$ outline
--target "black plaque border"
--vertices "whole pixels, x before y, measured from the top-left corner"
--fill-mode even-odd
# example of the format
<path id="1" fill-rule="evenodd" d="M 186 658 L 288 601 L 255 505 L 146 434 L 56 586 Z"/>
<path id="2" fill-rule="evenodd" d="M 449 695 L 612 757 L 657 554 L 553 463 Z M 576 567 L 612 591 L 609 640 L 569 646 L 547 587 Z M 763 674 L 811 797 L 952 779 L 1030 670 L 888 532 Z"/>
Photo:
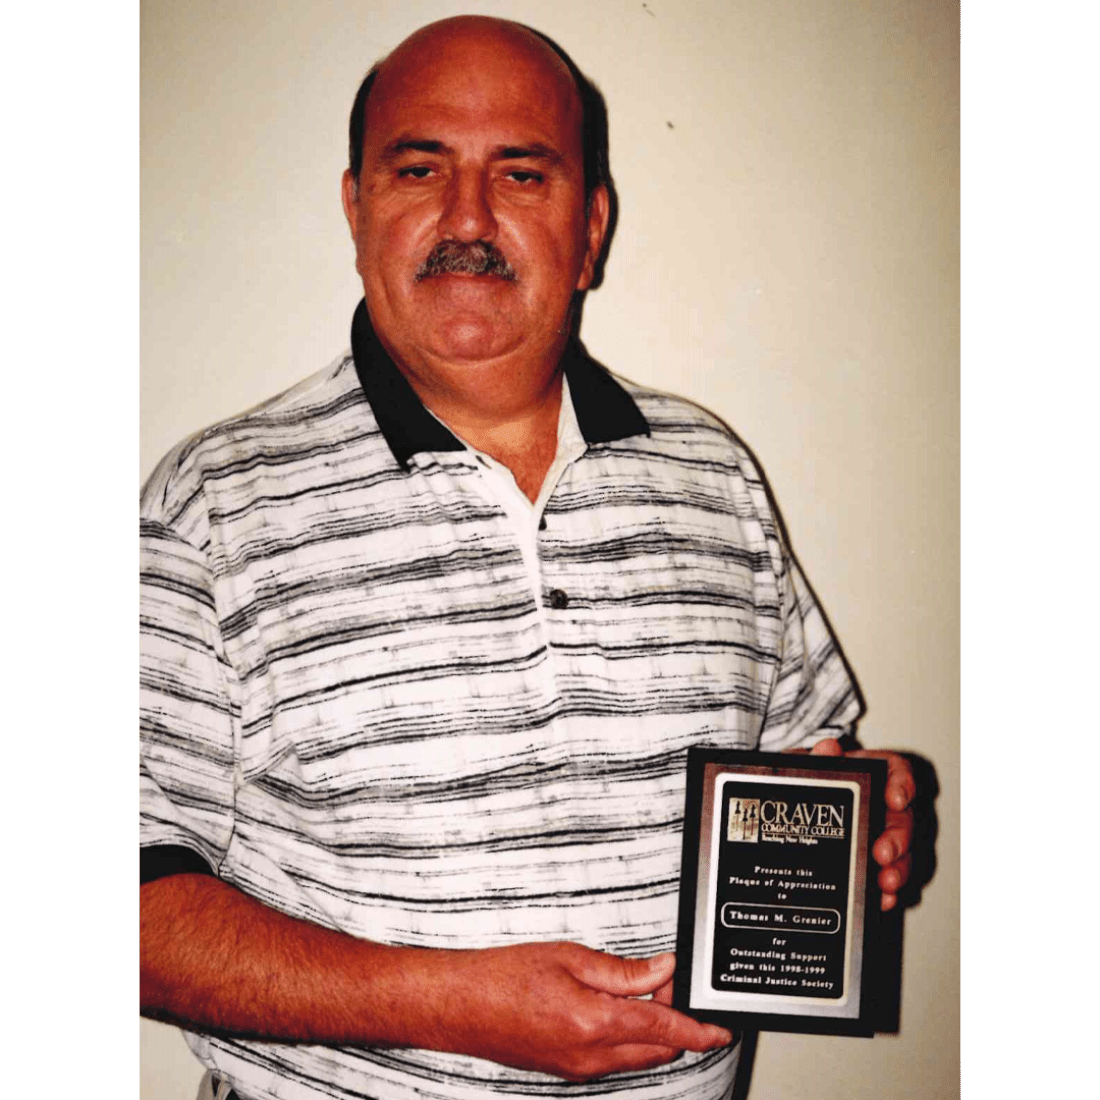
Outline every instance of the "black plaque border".
<path id="1" fill-rule="evenodd" d="M 873 1037 L 876 1019 L 873 977 L 876 970 L 881 892 L 877 880 L 878 869 L 869 850 L 884 828 L 887 762 L 874 759 L 692 748 L 688 750 L 677 942 L 677 961 L 673 984 L 673 1006 L 691 1017 L 737 1030 L 759 1030 Z M 870 776 L 870 804 L 864 807 L 869 826 L 866 846 L 857 851 L 857 861 L 863 864 L 865 890 L 862 931 L 862 956 L 858 979 L 860 998 L 858 1017 L 833 1016 L 819 1012 L 811 1014 L 715 1010 L 690 1006 L 700 859 L 700 834 L 703 822 L 704 768 L 711 763 L 720 765 L 725 774 L 805 777 L 806 772 L 827 772 L 836 777 L 860 773 Z"/>

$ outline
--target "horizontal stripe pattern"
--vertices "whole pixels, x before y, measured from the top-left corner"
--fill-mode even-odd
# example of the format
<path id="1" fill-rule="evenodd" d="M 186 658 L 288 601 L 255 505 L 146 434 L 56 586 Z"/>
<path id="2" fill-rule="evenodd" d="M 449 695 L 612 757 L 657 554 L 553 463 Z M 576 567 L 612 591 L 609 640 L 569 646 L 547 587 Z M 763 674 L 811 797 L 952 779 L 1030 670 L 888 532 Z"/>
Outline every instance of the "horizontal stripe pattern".
<path id="1" fill-rule="evenodd" d="M 280 397 L 180 444 L 155 470 L 142 496 L 142 845 L 189 847 L 228 881 L 283 912 L 385 943 L 465 948 L 562 938 L 633 956 L 674 947 L 685 757 L 693 744 L 778 750 L 844 730 L 860 709 L 842 659 L 807 586 L 781 540 L 762 479 L 746 449 L 716 418 L 678 399 L 628 386 L 651 434 L 595 443 L 566 469 L 545 507 L 537 584 L 532 586 L 516 534 L 469 451 L 413 454 L 406 470 L 396 462 L 363 394 L 349 355 Z M 728 1090 L 735 1056 L 686 1057 L 674 1066 L 580 1087 L 471 1059 L 426 1052 L 328 1049 L 191 1036 L 196 1052 L 250 1097 L 543 1095 L 718 1098 Z"/>

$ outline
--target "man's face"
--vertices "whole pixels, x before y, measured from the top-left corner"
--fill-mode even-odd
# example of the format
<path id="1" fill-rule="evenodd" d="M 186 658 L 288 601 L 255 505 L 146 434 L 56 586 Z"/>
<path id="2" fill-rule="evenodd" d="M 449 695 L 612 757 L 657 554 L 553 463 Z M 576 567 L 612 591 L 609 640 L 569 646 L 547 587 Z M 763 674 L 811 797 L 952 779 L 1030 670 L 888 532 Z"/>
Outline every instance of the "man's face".
<path id="1" fill-rule="evenodd" d="M 607 221 L 607 195 L 599 188 L 588 216 L 585 211 L 580 102 L 567 71 L 549 51 L 520 34 L 468 27 L 443 31 L 431 27 L 399 47 L 382 68 L 368 101 L 362 172 L 358 186 L 345 174 L 344 200 L 371 319 L 380 338 L 402 367 L 428 379 L 441 366 L 466 369 L 509 362 L 555 365 L 564 344 L 572 295 L 590 284 Z M 456 271 L 446 257 L 480 241 L 503 259 L 485 275 Z"/>

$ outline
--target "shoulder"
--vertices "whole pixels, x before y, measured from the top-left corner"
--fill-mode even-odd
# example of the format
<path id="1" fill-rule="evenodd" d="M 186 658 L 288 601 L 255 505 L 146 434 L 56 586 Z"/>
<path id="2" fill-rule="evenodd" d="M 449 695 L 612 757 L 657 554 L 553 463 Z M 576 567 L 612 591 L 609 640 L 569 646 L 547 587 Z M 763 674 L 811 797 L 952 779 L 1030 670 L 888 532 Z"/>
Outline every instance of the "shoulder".
<path id="1" fill-rule="evenodd" d="M 650 445 L 672 458 L 731 467 L 755 481 L 762 480 L 755 457 L 746 443 L 724 420 L 702 406 L 686 398 L 640 385 L 616 375 L 616 379 L 634 401 L 650 427 Z"/>
<path id="2" fill-rule="evenodd" d="M 667 523 L 671 516 L 694 516 L 693 522 L 727 524 L 743 545 L 768 555 L 775 570 L 782 570 L 784 536 L 778 510 L 755 453 L 723 419 L 691 400 L 615 377 L 648 422 L 649 434 L 631 436 L 589 454 L 599 463 L 595 468 L 602 476 L 619 478 L 635 487 L 634 491 L 649 494 Z M 601 449 L 606 461 L 598 462 Z"/>
<path id="3" fill-rule="evenodd" d="M 225 494 L 256 476 L 257 470 L 276 468 L 291 475 L 296 465 L 339 441 L 347 431 L 347 411 L 359 405 L 370 411 L 363 398 L 350 353 L 343 353 L 330 364 L 277 395 L 244 412 L 228 417 L 181 440 L 162 458 L 142 488 L 140 506 L 141 521 L 187 528 L 189 515 L 202 508 L 203 500 L 211 493 Z M 362 411 L 356 410 L 358 421 L 362 426 Z"/>

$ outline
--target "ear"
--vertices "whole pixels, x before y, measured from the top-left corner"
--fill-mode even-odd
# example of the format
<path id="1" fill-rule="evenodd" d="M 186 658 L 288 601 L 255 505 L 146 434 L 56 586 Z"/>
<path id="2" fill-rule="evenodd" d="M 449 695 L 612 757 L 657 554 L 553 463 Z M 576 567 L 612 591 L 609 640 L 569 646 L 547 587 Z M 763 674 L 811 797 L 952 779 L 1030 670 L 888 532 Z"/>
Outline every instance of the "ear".
<path id="1" fill-rule="evenodd" d="M 595 188 L 592 194 L 586 229 L 587 243 L 584 261 L 575 289 L 583 291 L 589 287 L 594 276 L 596 263 L 600 253 L 608 227 L 610 204 L 607 188 L 601 184 Z"/>
<path id="2" fill-rule="evenodd" d="M 359 217 L 358 196 L 358 186 L 350 170 L 346 169 L 342 175 L 341 192 L 343 209 L 354 241 L 356 237 Z"/>

